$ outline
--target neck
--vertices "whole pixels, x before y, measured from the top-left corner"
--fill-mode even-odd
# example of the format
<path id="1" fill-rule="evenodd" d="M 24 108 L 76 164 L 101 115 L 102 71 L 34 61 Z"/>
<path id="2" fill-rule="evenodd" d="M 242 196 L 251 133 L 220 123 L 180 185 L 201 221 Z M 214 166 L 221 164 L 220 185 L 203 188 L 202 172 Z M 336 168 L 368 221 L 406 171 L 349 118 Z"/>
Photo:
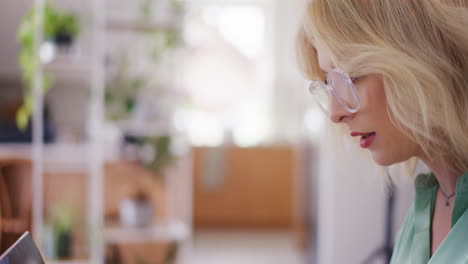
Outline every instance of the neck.
<path id="1" fill-rule="evenodd" d="M 446 164 L 440 161 L 442 159 L 438 159 L 420 158 L 429 168 L 435 176 L 439 184 L 439 187 L 445 194 L 450 195 L 456 192 L 456 184 L 459 177 L 463 172 L 459 171 L 455 171 Z"/>

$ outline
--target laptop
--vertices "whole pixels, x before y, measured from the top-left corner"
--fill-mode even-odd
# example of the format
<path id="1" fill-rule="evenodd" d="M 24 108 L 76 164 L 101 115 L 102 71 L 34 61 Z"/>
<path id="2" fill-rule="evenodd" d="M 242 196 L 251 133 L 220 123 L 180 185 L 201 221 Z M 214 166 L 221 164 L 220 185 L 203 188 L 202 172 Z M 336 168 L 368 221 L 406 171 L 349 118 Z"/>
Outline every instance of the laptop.
<path id="1" fill-rule="evenodd" d="M 0 256 L 0 264 L 45 264 L 40 253 L 33 240 L 29 232 L 25 232 L 13 245 Z"/>

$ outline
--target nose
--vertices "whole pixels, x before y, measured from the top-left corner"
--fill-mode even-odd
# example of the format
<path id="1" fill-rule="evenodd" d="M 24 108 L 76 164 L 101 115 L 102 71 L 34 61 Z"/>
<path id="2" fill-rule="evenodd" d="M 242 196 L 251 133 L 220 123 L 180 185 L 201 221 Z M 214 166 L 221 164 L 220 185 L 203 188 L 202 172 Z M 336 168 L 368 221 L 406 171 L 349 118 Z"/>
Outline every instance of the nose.
<path id="1" fill-rule="evenodd" d="M 352 118 L 354 114 L 349 112 L 342 107 L 335 97 L 336 96 L 329 96 L 328 101 L 329 99 L 329 117 L 332 122 L 337 123 L 345 122 L 347 119 L 351 119 Z"/>

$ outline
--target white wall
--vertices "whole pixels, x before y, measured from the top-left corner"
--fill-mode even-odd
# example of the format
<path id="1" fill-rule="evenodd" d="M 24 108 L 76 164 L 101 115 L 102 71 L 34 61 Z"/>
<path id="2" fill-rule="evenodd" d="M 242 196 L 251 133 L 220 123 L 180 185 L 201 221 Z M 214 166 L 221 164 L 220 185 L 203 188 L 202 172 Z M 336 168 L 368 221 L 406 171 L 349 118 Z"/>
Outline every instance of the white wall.
<path id="1" fill-rule="evenodd" d="M 387 193 L 384 187 L 384 178 L 378 178 L 378 171 L 371 167 L 369 162 L 356 153 L 343 151 L 331 137 L 324 135 L 321 145 L 321 164 L 318 182 L 318 223 L 317 228 L 318 236 L 317 247 L 318 263 L 332 264 L 337 263 L 360 263 L 375 250 L 384 243 L 386 197 Z M 414 194 L 411 179 L 404 179 L 398 176 L 397 187 L 394 231 L 397 232 L 411 203 Z"/>
<path id="2" fill-rule="evenodd" d="M 291 142 L 296 142 L 301 137 L 303 122 L 303 116 L 309 96 L 307 90 L 306 82 L 299 72 L 296 60 L 295 45 L 295 38 L 301 15 L 301 9 L 303 0 L 288 1 L 276 0 L 275 16 L 274 51 L 275 60 L 273 102 L 273 121 L 276 140 L 283 140 Z"/>
<path id="3" fill-rule="evenodd" d="M 20 0 L 10 1 L 2 0 L 0 3 L 0 71 L 0 77 L 17 78 L 19 77 L 19 70 L 17 62 L 17 53 L 19 49 L 19 45 L 17 39 L 17 35 L 16 31 L 19 26 L 20 20 L 26 11 L 31 1 L 29 0 Z"/>

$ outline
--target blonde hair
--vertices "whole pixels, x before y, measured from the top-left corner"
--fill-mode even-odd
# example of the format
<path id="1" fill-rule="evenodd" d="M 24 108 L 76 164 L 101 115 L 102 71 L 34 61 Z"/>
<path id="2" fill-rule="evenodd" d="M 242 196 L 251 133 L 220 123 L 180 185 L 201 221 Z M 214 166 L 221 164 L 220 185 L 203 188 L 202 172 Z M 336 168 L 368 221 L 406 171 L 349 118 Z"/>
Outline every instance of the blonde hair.
<path id="1" fill-rule="evenodd" d="M 319 68 L 317 56 L 316 43 L 323 44 L 331 55 L 332 62 L 352 76 L 359 76 L 369 74 L 382 74 L 387 101 L 388 112 L 392 122 L 418 144 L 424 154 L 429 157 L 440 159 L 454 171 L 468 171 L 468 0 L 313 0 L 307 4 L 303 21 L 297 36 L 298 59 L 305 76 L 312 80 L 323 80 L 325 77 Z"/>

